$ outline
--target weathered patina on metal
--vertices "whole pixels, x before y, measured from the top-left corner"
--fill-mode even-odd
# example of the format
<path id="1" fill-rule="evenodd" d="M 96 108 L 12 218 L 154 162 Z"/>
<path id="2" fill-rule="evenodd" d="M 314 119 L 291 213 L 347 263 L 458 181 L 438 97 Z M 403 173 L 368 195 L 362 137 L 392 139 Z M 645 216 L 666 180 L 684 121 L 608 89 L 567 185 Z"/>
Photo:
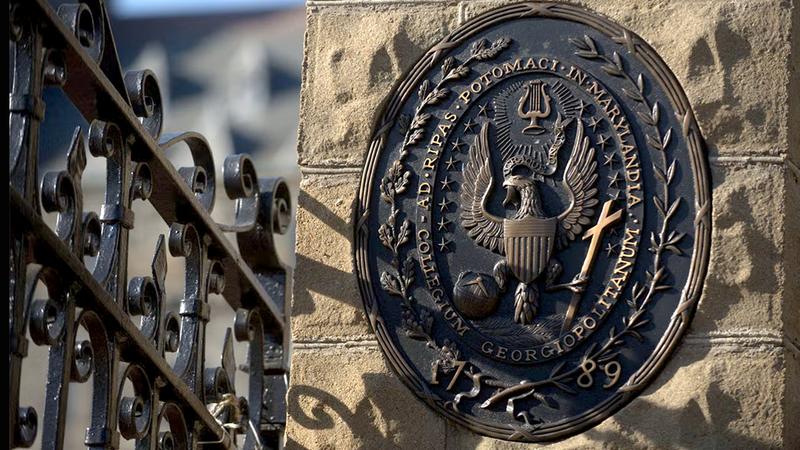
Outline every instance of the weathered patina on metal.
<path id="1" fill-rule="evenodd" d="M 689 325 L 703 285 L 709 256 L 711 195 L 703 140 L 684 91 L 653 49 L 638 36 L 603 17 L 570 4 L 527 2 L 502 7 L 473 18 L 431 48 L 396 87 L 378 120 L 364 168 L 356 214 L 355 261 L 367 315 L 391 368 L 425 403 L 449 419 L 482 434 L 508 440 L 542 442 L 561 440 L 600 423 L 635 398 L 663 367 Z"/>
<path id="2" fill-rule="evenodd" d="M 86 424 L 84 444 L 90 448 L 119 448 L 121 440 L 133 441 L 138 449 L 181 449 L 209 447 L 278 448 L 282 446 L 288 361 L 287 295 L 292 272 L 276 254 L 275 237 L 286 233 L 291 220 L 289 190 L 281 178 L 258 178 L 252 162 L 246 154 L 227 157 L 222 168 L 225 193 L 237 202 L 233 224 L 216 224 L 210 215 L 216 198 L 215 168 L 208 142 L 196 132 L 162 136 L 162 100 L 155 75 L 149 70 L 122 73 L 103 0 L 53 6 L 44 0 L 9 2 L 9 225 L 9 349 L 8 448 L 29 447 L 40 435 L 42 448 L 63 448 L 70 384 L 92 381 L 91 422 Z M 66 155 L 66 169 L 39 175 L 37 165 L 40 129 L 45 113 L 43 89 L 61 89 L 90 126 L 76 129 Z M 128 277 L 129 234 L 136 223 L 132 207 L 134 201 L 149 201 L 170 229 L 157 240 L 150 276 Z M 20 403 L 20 382 L 30 343 L 50 348 L 44 412 Z M 205 360 L 205 328 L 210 319 L 208 294 L 220 294 L 235 312 L 235 321 L 218 347 L 222 357 L 219 366 Z M 80 180 L 87 163 L 87 148 L 92 157 L 106 160 L 106 197 L 100 211 L 84 211 Z M 167 252 L 185 259 L 185 289 L 178 311 L 168 311 L 164 302 Z M 233 339 L 248 345 L 248 393 L 235 393 Z M 166 157 L 179 144 L 190 149 L 193 166 L 175 169 Z M 58 214 L 54 229 L 43 220 L 43 211 Z M 46 286 L 46 299 L 33 298 L 37 283 Z M 235 234 L 239 249 L 225 237 L 226 231 Z M 166 353 L 175 353 L 174 364 L 167 363 Z M 89 339 L 75 339 L 81 329 Z"/>

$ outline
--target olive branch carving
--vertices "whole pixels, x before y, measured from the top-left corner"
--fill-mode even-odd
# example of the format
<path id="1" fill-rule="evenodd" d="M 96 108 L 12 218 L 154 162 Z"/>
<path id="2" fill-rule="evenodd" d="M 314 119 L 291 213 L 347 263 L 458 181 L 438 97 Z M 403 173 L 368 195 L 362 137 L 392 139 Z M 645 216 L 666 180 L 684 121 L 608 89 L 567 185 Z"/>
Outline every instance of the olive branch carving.
<path id="1" fill-rule="evenodd" d="M 511 45 L 511 40 L 507 38 L 500 38 L 491 43 L 485 39 L 480 39 L 473 44 L 469 57 L 460 64 L 452 55 L 443 60 L 439 81 L 431 88 L 430 80 L 426 79 L 420 84 L 418 92 L 418 103 L 411 118 L 402 114 L 398 119 L 398 128 L 404 136 L 399 156 L 390 166 L 380 183 L 380 195 L 382 200 L 390 205 L 390 213 L 385 222 L 379 227 L 378 234 L 380 242 L 392 252 L 392 269 L 383 271 L 380 277 L 381 288 L 388 294 L 400 298 L 403 303 L 403 313 L 402 327 L 406 335 L 413 339 L 426 341 L 429 347 L 440 349 L 432 337 L 433 317 L 428 310 L 419 306 L 409 290 L 414 281 L 415 273 L 414 259 L 411 254 L 402 257 L 402 246 L 410 241 L 411 233 L 411 222 L 406 218 L 400 218 L 400 212 L 397 206 L 398 197 L 407 192 L 412 173 L 404 165 L 411 148 L 420 143 L 424 136 L 426 126 L 432 118 L 432 114 L 424 112 L 425 108 L 441 103 L 450 95 L 451 90 L 443 85 L 450 82 L 462 79 L 471 72 L 470 64 L 475 61 L 486 61 L 494 58 Z"/>
<path id="2" fill-rule="evenodd" d="M 669 187 L 676 173 L 676 160 L 670 161 L 667 154 L 672 135 L 671 126 L 662 134 L 659 124 L 660 120 L 660 106 L 657 100 L 651 104 L 647 98 L 645 79 L 641 73 L 634 79 L 626 69 L 622 58 L 615 50 L 610 57 L 599 50 L 591 37 L 586 35 L 581 39 L 570 39 L 571 43 L 578 49 L 575 54 L 585 59 L 602 61 L 601 69 L 609 75 L 625 79 L 634 88 L 622 90 L 625 95 L 644 107 L 644 111 L 637 111 L 637 115 L 641 121 L 651 126 L 655 131 L 655 136 L 648 133 L 645 138 L 648 146 L 657 151 L 661 158 L 661 165 L 653 163 L 653 171 L 663 187 L 662 196 L 654 195 L 652 200 L 662 220 L 659 233 L 651 232 L 649 251 L 654 254 L 653 267 L 647 272 L 648 284 L 646 291 L 635 284 L 628 304 L 633 312 L 627 319 L 630 323 L 637 324 L 644 308 L 658 291 L 670 289 L 672 285 L 665 282 L 669 272 L 662 265 L 662 256 L 665 251 L 678 255 L 684 255 L 678 245 L 686 234 L 668 230 L 670 220 L 678 211 L 683 200 L 680 196 L 671 201 Z M 634 336 L 642 337 L 637 332 Z"/>
<path id="3" fill-rule="evenodd" d="M 381 243 L 391 251 L 393 270 L 383 271 L 380 277 L 381 286 L 386 293 L 400 298 L 403 303 L 402 326 L 406 335 L 413 339 L 426 341 L 430 344 L 434 340 L 430 337 L 433 324 L 433 317 L 426 309 L 418 307 L 417 303 L 413 296 L 408 291 L 414 281 L 414 261 L 411 255 L 407 255 L 401 263 L 401 247 L 410 240 L 411 230 L 411 222 L 405 217 L 398 226 L 399 210 L 396 203 L 398 196 L 406 192 L 409 184 L 411 172 L 403 168 L 402 158 L 393 162 L 381 182 L 380 189 L 381 199 L 390 205 L 390 214 L 384 223 L 379 227 L 378 236 Z"/>
<path id="4" fill-rule="evenodd" d="M 661 218 L 661 227 L 659 233 L 651 232 L 649 251 L 654 254 L 653 267 L 647 273 L 648 281 L 646 290 L 634 284 L 631 297 L 627 302 L 633 312 L 626 320 L 636 326 L 644 308 L 652 299 L 656 292 L 669 289 L 673 286 L 666 282 L 668 274 L 666 268 L 662 266 L 662 256 L 665 251 L 678 255 L 684 255 L 678 245 L 685 235 L 674 230 L 669 231 L 669 221 L 679 210 L 682 200 L 680 196 L 671 201 L 669 187 L 675 177 L 677 160 L 669 160 L 667 152 L 672 136 L 672 127 L 668 128 L 662 135 L 660 127 L 660 106 L 657 100 L 651 104 L 647 98 L 645 80 L 641 72 L 634 80 L 625 68 L 622 57 L 615 50 L 610 57 L 598 50 L 592 38 L 587 35 L 582 40 L 570 39 L 571 43 L 578 49 L 575 54 L 586 59 L 599 60 L 604 64 L 600 67 L 607 74 L 625 79 L 632 85 L 633 89 L 622 88 L 623 94 L 644 106 L 644 111 L 637 111 L 638 119 L 654 128 L 655 136 L 648 133 L 645 138 L 648 146 L 657 151 L 661 158 L 661 164 L 653 163 L 653 169 L 656 177 L 661 183 L 663 187 L 661 195 L 654 195 L 652 200 Z M 642 337 L 636 333 L 637 339 Z"/>
<path id="5" fill-rule="evenodd" d="M 442 62 L 439 81 L 432 89 L 429 79 L 424 80 L 420 85 L 417 93 L 420 100 L 411 119 L 406 115 L 401 115 L 398 120 L 400 130 L 405 136 L 403 146 L 401 150 L 401 160 L 407 156 L 409 147 L 419 143 L 424 134 L 424 128 L 432 117 L 431 113 L 423 113 L 422 110 L 426 107 L 438 104 L 449 96 L 451 90 L 443 86 L 444 84 L 462 79 L 471 72 L 470 64 L 476 61 L 485 61 L 493 59 L 510 46 L 512 41 L 508 38 L 502 37 L 491 43 L 486 39 L 481 39 L 473 43 L 470 55 L 467 59 L 460 63 L 452 56 L 446 57 Z"/>

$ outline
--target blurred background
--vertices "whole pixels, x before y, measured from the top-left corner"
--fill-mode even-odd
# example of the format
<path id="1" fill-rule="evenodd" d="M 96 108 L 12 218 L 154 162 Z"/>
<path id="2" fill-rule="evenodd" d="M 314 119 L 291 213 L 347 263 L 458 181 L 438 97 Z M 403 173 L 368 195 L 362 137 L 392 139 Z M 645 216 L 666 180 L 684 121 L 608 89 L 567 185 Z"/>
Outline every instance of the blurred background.
<path id="1" fill-rule="evenodd" d="M 219 223 L 234 223 L 234 205 L 225 195 L 221 182 L 221 166 L 226 156 L 243 152 L 251 155 L 259 177 L 282 176 L 292 189 L 294 213 L 300 179 L 296 149 L 305 12 L 302 0 L 106 0 L 112 29 L 123 71 L 150 68 L 158 78 L 165 109 L 163 133 L 196 131 L 204 135 L 212 147 L 218 180 L 216 202 L 212 217 Z M 88 125 L 59 89 L 46 89 L 44 96 L 46 111 L 40 142 L 39 177 L 50 170 L 65 170 L 66 152 L 76 125 L 86 132 Z M 168 234 L 168 228 L 148 203 L 134 202 L 135 225 L 130 235 L 128 277 L 151 275 L 151 262 L 159 234 Z M 47 370 L 47 350 L 33 344 L 23 366 L 21 404 L 34 406 L 39 414 L 40 427 L 44 412 L 44 398 Z M 90 412 L 91 383 L 70 384 L 65 449 L 81 449 Z M 206 367 L 219 366 L 225 330 L 232 325 L 234 313 L 221 296 L 211 295 L 211 318 L 207 330 Z M 84 210 L 99 212 L 105 191 L 105 160 L 89 156 L 89 162 L 83 177 Z M 168 309 L 177 310 L 184 289 L 183 260 L 169 256 L 168 261 L 167 284 Z M 294 228 L 279 243 L 282 260 L 294 265 Z M 191 165 L 189 151 L 179 149 L 168 156 L 176 168 Z M 236 376 L 237 395 L 245 395 L 247 386 L 244 372 Z M 236 344 L 236 364 L 245 364 L 246 346 Z M 133 448 L 133 443 L 122 440 L 120 448 Z M 47 295 L 42 286 L 38 286 L 36 295 Z M 79 331 L 78 340 L 87 338 L 85 331 Z M 51 214 L 46 219 L 54 225 L 55 215 Z M 90 271 L 95 262 L 88 260 L 86 264 Z"/>
<path id="2" fill-rule="evenodd" d="M 255 161 L 259 176 L 282 175 L 296 188 L 299 178 L 296 162 L 296 142 L 299 106 L 300 74 L 305 16 L 302 0 L 107 0 L 107 6 L 123 71 L 148 68 L 158 77 L 165 108 L 164 132 L 193 130 L 202 133 L 212 145 L 219 168 L 225 156 L 238 153 L 249 153 Z M 63 144 L 73 132 L 73 123 L 83 122 L 76 111 L 57 89 L 46 90 L 47 118 L 41 148 L 42 168 L 59 165 L 63 156 Z"/>

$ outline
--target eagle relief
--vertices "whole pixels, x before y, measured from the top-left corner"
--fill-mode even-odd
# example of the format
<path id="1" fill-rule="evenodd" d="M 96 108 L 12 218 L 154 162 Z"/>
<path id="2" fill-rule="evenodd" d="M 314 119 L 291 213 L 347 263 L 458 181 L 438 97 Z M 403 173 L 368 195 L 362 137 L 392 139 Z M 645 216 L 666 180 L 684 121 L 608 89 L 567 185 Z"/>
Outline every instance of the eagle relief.
<path id="1" fill-rule="evenodd" d="M 367 316 L 392 369 L 424 402 L 453 421 L 484 435 L 510 440 L 544 442 L 563 439 L 598 424 L 632 400 L 659 373 L 689 325 L 703 285 L 709 253 L 711 203 L 704 143 L 682 88 L 652 48 L 638 36 L 603 17 L 571 5 L 532 2 L 505 6 L 472 19 L 431 48 L 396 87 L 380 116 L 364 168 L 356 214 L 354 257 Z"/>

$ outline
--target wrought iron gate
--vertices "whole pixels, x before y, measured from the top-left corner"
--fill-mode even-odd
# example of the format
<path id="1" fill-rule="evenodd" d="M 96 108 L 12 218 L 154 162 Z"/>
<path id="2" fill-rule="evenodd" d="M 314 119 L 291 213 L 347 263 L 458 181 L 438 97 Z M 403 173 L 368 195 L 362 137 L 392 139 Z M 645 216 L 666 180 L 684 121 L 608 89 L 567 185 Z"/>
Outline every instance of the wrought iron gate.
<path id="1" fill-rule="evenodd" d="M 186 449 L 200 446 L 274 448 L 282 446 L 288 361 L 287 295 L 292 273 L 276 254 L 275 236 L 286 232 L 291 220 L 290 194 L 280 178 L 257 178 L 252 161 L 245 155 L 228 156 L 222 169 L 225 192 L 237 202 L 232 225 L 215 223 L 210 216 L 215 200 L 215 168 L 208 142 L 195 132 L 161 136 L 163 113 L 159 88 L 154 74 L 148 70 L 122 73 L 103 0 L 53 6 L 45 0 L 9 2 L 9 228 L 9 448 L 31 446 L 39 433 L 43 448 L 63 448 L 69 384 L 92 381 L 91 417 L 83 441 L 88 448 L 118 448 L 122 439 L 135 443 L 137 449 Z M 42 97 L 44 88 L 61 89 L 89 124 L 88 129 L 76 128 L 66 156 L 66 170 L 37 174 L 38 143 L 45 107 Z M 136 223 L 131 204 L 137 200 L 149 201 L 169 227 L 169 235 L 158 238 L 150 276 L 128 278 L 129 233 Z M 20 403 L 20 379 L 31 336 L 33 344 L 49 348 L 45 406 L 43 413 Z M 220 349 L 222 364 L 215 368 L 205 362 L 205 328 L 210 319 L 208 293 L 220 294 L 235 312 L 235 320 Z M 86 148 L 93 157 L 106 159 L 105 200 L 99 212 L 84 211 L 80 180 L 87 163 Z M 168 311 L 164 300 L 167 252 L 185 259 L 185 288 L 178 312 Z M 248 344 L 248 391 L 244 396 L 234 390 L 233 338 Z M 194 164 L 175 169 L 165 155 L 179 146 L 188 146 Z M 54 229 L 46 225 L 42 211 L 58 214 Z M 46 285 L 47 299 L 34 299 L 34 286 Z M 236 235 L 238 250 L 225 236 L 226 231 Z M 88 340 L 75 339 L 79 328 L 88 333 Z M 165 353 L 175 352 L 175 364 L 168 364 Z"/>

